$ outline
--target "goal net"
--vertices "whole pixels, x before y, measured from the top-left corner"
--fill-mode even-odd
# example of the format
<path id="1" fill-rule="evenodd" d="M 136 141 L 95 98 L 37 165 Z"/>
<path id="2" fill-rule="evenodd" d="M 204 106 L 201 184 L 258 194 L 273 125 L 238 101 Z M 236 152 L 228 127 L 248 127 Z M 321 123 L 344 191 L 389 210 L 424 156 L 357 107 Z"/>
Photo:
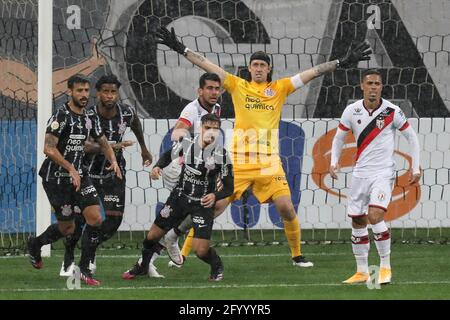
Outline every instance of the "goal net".
<path id="1" fill-rule="evenodd" d="M 305 241 L 336 241 L 348 239 L 350 223 L 346 215 L 346 194 L 350 185 L 355 145 L 350 134 L 341 160 L 344 168 L 339 180 L 333 182 L 327 173 L 332 138 L 340 116 L 346 105 L 362 97 L 359 82 L 362 69 L 378 68 L 383 76 L 383 96 L 401 107 L 418 133 L 422 149 L 421 164 L 424 174 L 420 186 L 407 186 L 407 174 L 410 164 L 407 142 L 399 135 L 396 140 L 397 177 L 392 202 L 387 215 L 395 239 L 404 240 L 419 239 L 444 242 L 450 226 L 449 190 L 450 146 L 450 88 L 450 44 L 449 21 L 450 3 L 445 0 L 408 1 L 398 0 L 359 1 L 353 0 L 280 0 L 215 0 L 110 0 L 74 1 L 53 0 L 53 103 L 55 108 L 67 100 L 65 79 L 76 73 L 86 74 L 94 82 L 105 73 L 115 73 L 122 83 L 121 99 L 135 108 L 142 120 L 146 142 L 155 159 L 169 144 L 170 131 L 183 107 L 196 97 L 198 79 L 203 72 L 166 47 L 155 43 L 153 35 L 158 26 L 173 27 L 186 45 L 231 73 L 243 76 L 251 53 L 262 49 L 272 57 L 274 79 L 293 75 L 314 65 L 343 56 L 353 42 L 368 40 L 373 51 L 371 62 L 360 63 L 357 68 L 340 70 L 315 80 L 289 97 L 284 105 L 280 127 L 280 151 L 292 194 L 292 199 L 299 216 Z M 25 236 L 35 230 L 36 172 L 36 128 L 37 12 L 38 0 L 7 1 L 0 0 L 0 166 L 0 248 L 19 247 Z M 140 241 L 169 193 L 161 181 L 149 181 L 148 170 L 142 167 L 139 150 L 136 146 L 126 149 L 127 181 L 125 218 L 119 232 L 119 241 Z M 281 221 L 273 205 L 259 204 L 250 192 L 245 199 L 234 203 L 215 221 L 216 241 L 266 243 L 284 241 Z M 225 92 L 221 99 L 225 129 L 233 128 L 234 114 L 230 96 Z M 95 89 L 90 101 L 95 104 Z M 125 139 L 135 139 L 129 132 Z"/>

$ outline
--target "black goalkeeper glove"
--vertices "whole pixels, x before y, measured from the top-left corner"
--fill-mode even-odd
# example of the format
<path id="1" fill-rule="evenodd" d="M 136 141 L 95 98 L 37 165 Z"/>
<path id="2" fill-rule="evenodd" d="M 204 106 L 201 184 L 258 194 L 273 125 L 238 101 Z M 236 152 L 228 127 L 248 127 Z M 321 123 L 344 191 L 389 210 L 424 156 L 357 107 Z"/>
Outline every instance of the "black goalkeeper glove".
<path id="1" fill-rule="evenodd" d="M 182 42 L 178 41 L 178 40 L 174 31 L 174 28 L 172 27 L 170 32 L 166 27 L 161 27 L 156 31 L 155 36 L 156 42 L 167 46 L 180 54 L 184 55 L 186 47 Z"/>
<path id="2" fill-rule="evenodd" d="M 368 43 L 364 42 L 359 43 L 357 46 L 352 49 L 353 45 L 353 41 L 352 44 L 349 49 L 347 53 L 343 58 L 339 59 L 338 67 L 343 68 L 347 68 L 356 66 L 359 61 L 365 61 L 370 60 L 370 56 L 369 56 L 372 52 Z"/>

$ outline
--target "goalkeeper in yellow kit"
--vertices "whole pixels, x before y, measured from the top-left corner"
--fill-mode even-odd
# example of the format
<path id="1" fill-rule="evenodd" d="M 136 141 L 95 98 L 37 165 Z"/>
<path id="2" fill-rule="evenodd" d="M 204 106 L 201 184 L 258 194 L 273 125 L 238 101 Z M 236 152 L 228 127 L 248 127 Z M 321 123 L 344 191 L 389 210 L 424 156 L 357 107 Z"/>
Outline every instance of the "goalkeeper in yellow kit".
<path id="1" fill-rule="evenodd" d="M 156 42 L 167 46 L 185 57 L 189 61 L 207 72 L 216 73 L 220 78 L 224 87 L 231 95 L 235 113 L 235 122 L 232 143 L 230 150 L 234 169 L 234 194 L 228 198 L 216 202 L 215 211 L 216 216 L 223 212 L 230 202 L 238 200 L 246 189 L 251 187 L 254 195 L 261 203 L 273 202 L 283 220 L 285 232 L 291 252 L 292 259 L 295 266 L 306 267 L 312 267 L 313 263 L 307 260 L 301 253 L 300 240 L 300 225 L 292 202 L 289 188 L 279 155 L 278 138 L 278 131 L 282 108 L 287 96 L 315 78 L 332 71 L 339 67 L 344 68 L 355 65 L 362 60 L 369 60 L 371 52 L 368 44 L 363 42 L 348 51 L 345 57 L 318 65 L 291 77 L 277 80 L 271 80 L 271 68 L 270 57 L 265 53 L 260 51 L 251 55 L 248 69 L 252 81 L 247 81 L 227 72 L 201 55 L 189 49 L 178 40 L 173 29 L 162 27 L 156 33 Z"/>

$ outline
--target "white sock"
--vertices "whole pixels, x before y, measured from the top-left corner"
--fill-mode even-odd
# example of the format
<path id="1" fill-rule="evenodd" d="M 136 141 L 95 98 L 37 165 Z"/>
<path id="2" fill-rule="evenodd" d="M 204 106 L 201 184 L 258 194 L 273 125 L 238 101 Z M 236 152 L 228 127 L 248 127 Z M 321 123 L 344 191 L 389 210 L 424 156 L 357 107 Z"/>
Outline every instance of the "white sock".
<path id="1" fill-rule="evenodd" d="M 355 257 L 357 265 L 357 272 L 368 273 L 368 256 L 370 247 L 370 243 L 368 235 L 368 231 L 367 227 L 360 229 L 356 229 L 352 228 L 352 237 L 351 239 L 352 243 L 352 247 L 353 253 Z"/>
<path id="2" fill-rule="evenodd" d="M 382 221 L 372 226 L 372 230 L 374 235 L 374 238 L 378 253 L 380 257 L 380 267 L 391 269 L 390 261 L 391 245 L 390 233 L 384 221 Z"/>
<path id="3" fill-rule="evenodd" d="M 159 254 L 155 253 L 154 253 L 150 261 L 150 264 L 154 264 L 155 260 L 159 257 Z"/>

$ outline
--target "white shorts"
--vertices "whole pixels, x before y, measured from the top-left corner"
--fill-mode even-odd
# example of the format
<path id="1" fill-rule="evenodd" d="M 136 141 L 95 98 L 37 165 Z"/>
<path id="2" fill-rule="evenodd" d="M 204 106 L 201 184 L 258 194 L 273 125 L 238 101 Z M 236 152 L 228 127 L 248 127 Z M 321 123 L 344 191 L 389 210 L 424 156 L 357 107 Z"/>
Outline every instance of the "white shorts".
<path id="1" fill-rule="evenodd" d="M 348 198 L 347 212 L 350 217 L 355 217 L 367 215 L 369 207 L 374 207 L 382 209 L 386 211 L 391 199 L 392 190 L 393 188 L 394 178 L 384 177 L 362 178 L 352 177 L 352 181 L 350 191 Z"/>

